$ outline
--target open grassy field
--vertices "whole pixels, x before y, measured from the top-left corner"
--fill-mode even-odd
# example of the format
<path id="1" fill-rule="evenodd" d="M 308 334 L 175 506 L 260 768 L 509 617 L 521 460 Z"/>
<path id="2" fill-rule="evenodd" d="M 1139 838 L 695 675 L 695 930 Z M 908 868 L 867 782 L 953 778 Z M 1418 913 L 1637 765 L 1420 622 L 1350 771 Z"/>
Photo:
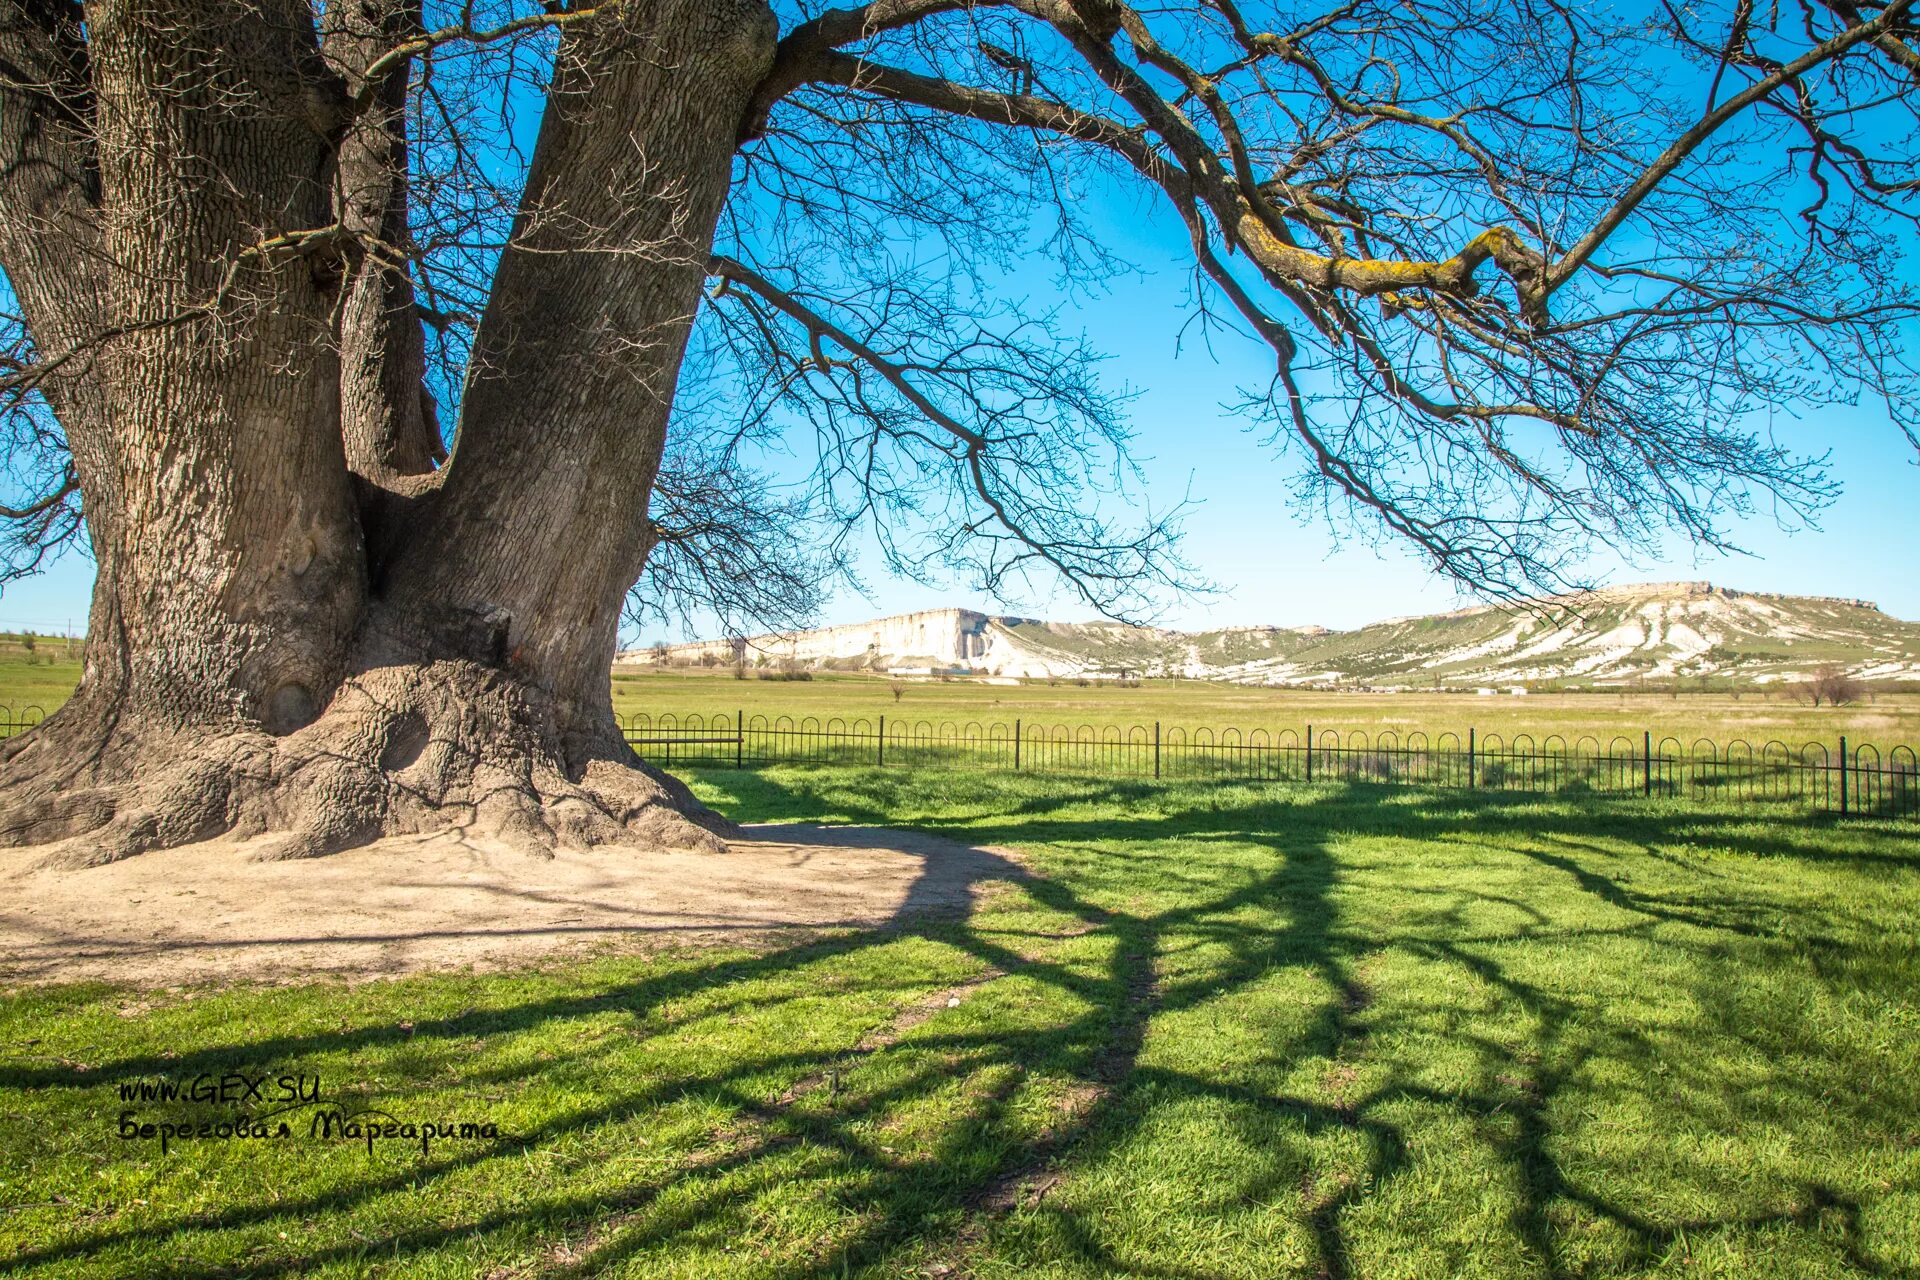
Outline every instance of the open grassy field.
<path id="1" fill-rule="evenodd" d="M 82 676 L 77 645 L 60 639 L 12 633 L 0 634 L 0 716 L 10 710 L 15 717 L 27 714 L 30 707 L 49 712 L 65 701 Z"/>
<path id="2" fill-rule="evenodd" d="M 726 714 L 902 718 L 933 721 L 1006 721 L 1107 725 L 1149 724 L 1303 730 L 1350 729 L 1464 733 L 1469 726 L 1487 733 L 1639 738 L 1645 730 L 1688 743 L 1697 738 L 1835 742 L 1844 733 L 1856 744 L 1920 744 L 1920 693 L 1879 693 L 1872 701 L 1838 708 L 1805 706 L 1782 693 L 1584 694 L 1497 695 L 1333 693 L 1188 681 L 1151 680 L 1137 686 L 1032 682 L 1010 687 L 963 681 L 896 682 L 874 677 L 822 673 L 807 681 L 736 680 L 726 671 L 619 669 L 613 683 L 616 709 L 623 713 Z"/>
<path id="3" fill-rule="evenodd" d="M 43 1277 L 1023 1277 L 1890 1277 L 1920 1274 L 1920 856 L 1909 827 L 1778 821 L 1763 811 L 1720 812 L 1403 791 L 1112 785 L 1088 781 L 791 769 L 695 776 L 699 793 L 739 818 L 903 823 L 1014 851 L 1026 878 L 983 887 L 965 919 L 900 918 L 891 928 L 796 938 L 770 950 L 678 951 L 501 975 L 142 992 L 96 986 L 8 990 L 0 999 L 0 1251 L 16 1275 Z M 119 1116 L 220 1120 L 228 1107 L 121 1102 L 136 1082 L 235 1072 L 320 1075 L 335 1106 L 498 1126 L 498 1138 L 435 1142 L 308 1140 L 304 1110 L 293 1141 L 118 1139 Z"/>
<path id="4" fill-rule="evenodd" d="M 919 720 L 1127 725 L 1288 729 L 1398 731 L 1491 733 L 1639 738 L 1645 730 L 1689 744 L 1695 739 L 1836 743 L 1842 733 L 1854 744 L 1920 745 L 1920 693 L 1879 692 L 1866 702 L 1838 708 L 1805 706 L 1782 691 L 1730 693 L 1543 694 L 1484 697 L 1458 693 L 1396 694 L 1334 693 L 1167 680 L 1144 681 L 1138 686 L 1033 682 L 1011 687 L 968 681 L 903 681 L 825 672 L 807 681 L 735 680 L 729 671 L 617 669 L 611 685 L 619 713 L 792 716 Z M 0 709 L 53 711 L 69 695 L 80 674 L 79 661 L 61 658 L 59 642 L 43 641 L 32 658 L 0 636 Z"/>

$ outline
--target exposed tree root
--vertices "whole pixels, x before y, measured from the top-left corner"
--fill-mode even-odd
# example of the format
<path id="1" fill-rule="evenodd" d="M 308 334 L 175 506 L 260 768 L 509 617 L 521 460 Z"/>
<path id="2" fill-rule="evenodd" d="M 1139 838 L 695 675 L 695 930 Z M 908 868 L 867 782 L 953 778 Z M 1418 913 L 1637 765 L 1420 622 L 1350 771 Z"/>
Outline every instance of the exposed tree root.
<path id="1" fill-rule="evenodd" d="M 502 671 L 460 661 L 373 667 L 348 680 L 319 720 L 282 738 L 245 726 L 208 734 L 148 730 L 81 705 L 8 746 L 0 761 L 0 845 L 48 845 L 51 865 L 87 866 L 224 835 L 261 838 L 255 858 L 288 859 L 327 855 L 387 836 L 453 829 L 538 856 L 610 843 L 722 852 L 731 824 L 696 801 L 683 785 L 636 759 L 611 723 L 595 733 L 562 735 L 545 700 Z"/>

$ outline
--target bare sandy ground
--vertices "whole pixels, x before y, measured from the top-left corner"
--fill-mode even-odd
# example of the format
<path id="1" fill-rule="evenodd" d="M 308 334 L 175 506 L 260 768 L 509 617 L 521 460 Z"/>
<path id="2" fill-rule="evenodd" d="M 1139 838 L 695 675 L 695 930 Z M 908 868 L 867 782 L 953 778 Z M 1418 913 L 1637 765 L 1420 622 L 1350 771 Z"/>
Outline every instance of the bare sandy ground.
<path id="1" fill-rule="evenodd" d="M 79 871 L 40 869 L 33 851 L 0 850 L 0 982 L 50 982 L 103 979 L 149 986 L 208 981 L 289 982 L 320 973 L 383 975 L 466 968 L 494 969 L 558 953 L 764 939 L 796 930 L 875 926 L 925 913 L 963 910 L 985 883 L 1023 877 L 1010 854 L 910 832 L 866 828 L 770 825 L 752 827 L 722 855 L 610 847 L 542 859 L 449 835 L 388 840 L 329 858 L 275 863 L 250 862 L 247 845 L 220 840 Z"/>

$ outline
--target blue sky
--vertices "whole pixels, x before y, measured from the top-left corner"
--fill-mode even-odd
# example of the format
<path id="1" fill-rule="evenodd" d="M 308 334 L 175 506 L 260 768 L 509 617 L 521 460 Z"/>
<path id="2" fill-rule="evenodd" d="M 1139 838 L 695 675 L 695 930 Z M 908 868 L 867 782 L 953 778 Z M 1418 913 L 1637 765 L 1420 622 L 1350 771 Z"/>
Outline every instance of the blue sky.
<path id="1" fill-rule="evenodd" d="M 1439 611 L 1473 603 L 1402 547 L 1289 505 L 1297 461 L 1264 448 L 1224 406 L 1241 386 L 1262 384 L 1271 373 L 1271 354 L 1263 344 L 1216 334 L 1212 344 L 1179 339 L 1187 287 L 1184 234 L 1150 202 L 1107 190 L 1094 207 L 1104 241 L 1135 261 L 1159 264 L 1153 271 L 1112 281 L 1103 297 L 1062 296 L 1043 261 L 1013 273 L 1005 284 L 1038 309 L 1060 304 L 1069 327 L 1083 330 L 1091 346 L 1110 355 L 1109 374 L 1138 394 L 1132 405 L 1135 452 L 1156 510 L 1190 496 L 1184 553 L 1197 570 L 1221 587 L 1219 594 L 1176 602 L 1163 621 L 1186 629 L 1265 623 L 1354 627 L 1391 616 Z M 1632 562 L 1604 552 L 1586 562 L 1584 577 L 1599 583 L 1701 578 L 1740 589 L 1867 598 L 1895 616 L 1920 620 L 1920 577 L 1913 548 L 1920 537 L 1920 460 L 1881 406 L 1864 405 L 1801 418 L 1779 411 L 1769 425 L 1783 444 L 1804 455 L 1825 454 L 1843 493 L 1813 526 L 1782 527 L 1769 511 L 1728 525 L 1731 540 L 1748 554 L 1732 555 L 1699 550 L 1682 538 L 1666 540 L 1659 557 Z M 820 620 L 829 624 L 954 603 L 1072 621 L 1092 614 L 1066 590 L 1000 601 L 955 582 L 926 582 L 889 575 L 871 555 L 862 567 L 868 592 L 839 591 Z M 654 626 L 644 638 L 679 639 L 679 632 Z"/>
<path id="2" fill-rule="evenodd" d="M 1177 356 L 1173 298 L 1183 287 L 1176 264 L 1148 279 L 1121 282 L 1110 299 L 1082 308 L 1079 317 L 1094 345 L 1115 355 L 1114 366 L 1140 394 L 1133 406 L 1136 452 L 1157 505 L 1192 494 L 1184 553 L 1199 570 L 1225 589 L 1221 595 L 1177 604 L 1166 619 L 1186 628 L 1265 623 L 1353 627 L 1390 616 L 1438 611 L 1468 603 L 1415 557 L 1391 543 L 1372 544 L 1316 514 L 1289 510 L 1291 461 L 1273 457 L 1222 407 L 1238 384 L 1260 380 L 1265 366 L 1256 350 L 1217 345 L 1214 353 L 1193 345 Z M 1588 577 L 1611 582 L 1697 577 L 1744 589 L 1866 598 L 1899 617 L 1920 620 L 1920 469 L 1906 440 L 1883 413 L 1865 407 L 1775 423 L 1783 438 L 1805 452 L 1832 451 L 1831 470 L 1844 492 L 1815 527 L 1786 531 L 1765 515 L 1732 525 L 1733 539 L 1751 555 L 1700 555 L 1682 539 L 1666 543 L 1663 559 L 1633 564 L 1605 554 L 1587 562 Z M 843 591 L 830 603 L 824 622 L 853 622 L 873 615 L 958 603 L 991 608 L 998 604 L 958 585 L 901 581 L 869 567 L 870 599 Z M 1050 597 L 1006 602 L 1015 611 L 1072 621 L 1089 613 L 1063 590 Z"/>

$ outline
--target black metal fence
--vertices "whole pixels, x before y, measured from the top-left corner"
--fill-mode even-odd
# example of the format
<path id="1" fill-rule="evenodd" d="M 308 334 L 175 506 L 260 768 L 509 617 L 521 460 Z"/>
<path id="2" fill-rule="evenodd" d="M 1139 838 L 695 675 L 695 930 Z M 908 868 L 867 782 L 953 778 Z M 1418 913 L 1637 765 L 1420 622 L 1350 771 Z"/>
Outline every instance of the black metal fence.
<path id="1" fill-rule="evenodd" d="M 17 712 L 14 708 L 7 706 L 0 706 L 0 740 L 22 733 L 35 726 L 45 719 L 47 714 L 40 706 L 28 706 Z"/>
<path id="2" fill-rule="evenodd" d="M 881 716 L 876 719 L 637 713 L 622 720 L 627 737 L 639 753 L 663 766 L 754 767 L 785 762 L 916 768 L 959 768 L 1128 778 L 1314 782 L 1351 781 L 1504 791 L 1774 802 L 1843 815 L 1920 817 L 1920 765 L 1913 747 L 1819 743 L 1682 741 L 1672 737 L 1517 735 L 1363 731 L 1163 728 L 1162 724 L 1095 727 L 1026 722 L 934 722 Z"/>
<path id="3" fill-rule="evenodd" d="M 1681 741 L 1673 737 L 1485 735 L 1314 730 L 1164 729 L 1161 724 L 1099 727 L 1026 722 L 934 722 L 904 718 L 770 717 L 737 713 L 710 716 L 637 713 L 621 720 L 627 738 L 642 755 L 663 766 L 750 767 L 781 763 L 864 765 L 910 769 L 958 768 L 1125 778 L 1314 782 L 1352 781 L 1534 793 L 1575 793 L 1784 803 L 1813 812 L 1920 819 L 1920 762 L 1913 747 L 1819 743 Z M 22 732 L 45 719 L 42 709 L 0 707 L 0 739 Z"/>

